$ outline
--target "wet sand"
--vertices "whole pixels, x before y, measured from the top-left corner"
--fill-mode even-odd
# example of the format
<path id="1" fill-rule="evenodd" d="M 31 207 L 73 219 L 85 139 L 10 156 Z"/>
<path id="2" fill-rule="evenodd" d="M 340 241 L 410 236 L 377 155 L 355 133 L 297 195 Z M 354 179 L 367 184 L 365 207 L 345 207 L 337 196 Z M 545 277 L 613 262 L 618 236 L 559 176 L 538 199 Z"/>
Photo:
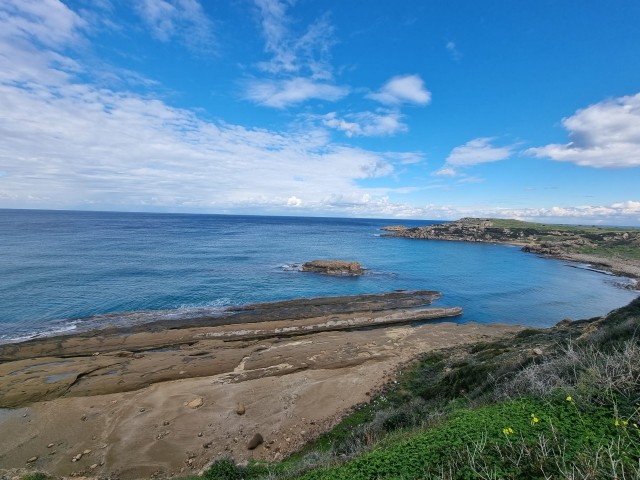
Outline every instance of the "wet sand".
<path id="1" fill-rule="evenodd" d="M 408 294 L 394 298 L 368 298 L 362 303 L 351 297 L 335 303 L 340 306 L 323 316 L 321 309 L 303 319 L 280 318 L 262 322 L 185 326 L 179 328 L 105 332 L 56 338 L 0 347 L 0 407 L 13 407 L 0 410 L 0 465 L 9 476 L 26 469 L 45 471 L 57 476 L 85 476 L 129 479 L 181 475 L 198 472 L 213 460 L 228 456 L 239 462 L 253 458 L 275 461 L 299 449 L 304 443 L 330 428 L 356 405 L 368 400 L 374 392 L 392 379 L 397 369 L 423 352 L 493 339 L 519 331 L 520 327 L 443 322 L 414 324 L 415 320 L 456 314 L 455 310 L 424 308 L 435 296 L 424 295 L 420 301 Z M 246 447 L 253 434 L 260 433 L 265 442 L 252 451 Z"/>

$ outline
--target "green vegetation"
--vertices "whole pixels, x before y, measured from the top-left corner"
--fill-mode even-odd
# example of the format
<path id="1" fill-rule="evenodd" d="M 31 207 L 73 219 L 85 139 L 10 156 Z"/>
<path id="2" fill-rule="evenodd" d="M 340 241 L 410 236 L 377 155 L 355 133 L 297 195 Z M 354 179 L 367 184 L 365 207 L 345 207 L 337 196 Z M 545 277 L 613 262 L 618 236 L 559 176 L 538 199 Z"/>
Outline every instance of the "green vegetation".
<path id="1" fill-rule="evenodd" d="M 640 228 L 628 227 L 610 227 L 590 226 L 574 225 L 552 224 L 529 222 L 511 219 L 503 219 L 491 218 L 490 220 L 495 228 L 523 229 L 524 230 L 528 229 L 543 233 L 554 231 L 576 233 L 589 233 L 593 234 L 614 233 L 622 232 L 626 231 L 631 232 L 640 232 Z"/>
<path id="2" fill-rule="evenodd" d="M 228 460 L 219 460 L 203 477 L 207 479 L 303 479 L 307 480 L 440 479 L 536 479 L 569 478 L 575 479 L 640 478 L 640 298 L 626 307 L 613 312 L 605 318 L 566 323 L 549 330 L 528 329 L 499 342 L 476 344 L 465 349 L 445 350 L 424 355 L 399 376 L 396 383 L 344 419 L 337 427 L 323 435 L 300 452 L 277 464 L 253 462 L 243 468 Z"/>
<path id="3" fill-rule="evenodd" d="M 40 472 L 35 472 L 21 477 L 21 480 L 49 480 L 47 479 L 51 478 L 44 473 Z"/>
<path id="4" fill-rule="evenodd" d="M 586 254 L 605 259 L 636 261 L 640 260 L 640 229 L 636 228 L 609 227 L 545 224 L 506 219 L 486 219 L 466 218 L 449 224 L 445 224 L 441 227 L 430 227 L 436 230 L 440 229 L 445 232 L 453 230 L 463 235 L 471 233 L 479 238 L 505 242 L 512 242 L 527 245 L 532 252 L 559 256 L 570 254 Z"/>
<path id="5" fill-rule="evenodd" d="M 640 250 L 637 246 L 624 244 L 622 245 L 598 246 L 597 247 L 587 246 L 578 249 L 578 253 L 586 254 L 608 258 L 631 259 L 636 260 L 640 260 Z"/>

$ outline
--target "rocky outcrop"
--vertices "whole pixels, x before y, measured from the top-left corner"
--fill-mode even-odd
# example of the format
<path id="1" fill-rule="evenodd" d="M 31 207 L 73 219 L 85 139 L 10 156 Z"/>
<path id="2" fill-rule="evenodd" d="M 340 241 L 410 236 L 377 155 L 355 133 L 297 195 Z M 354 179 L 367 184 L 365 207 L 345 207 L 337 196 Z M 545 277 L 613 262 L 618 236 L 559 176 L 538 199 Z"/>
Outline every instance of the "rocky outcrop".
<path id="1" fill-rule="evenodd" d="M 304 263 L 302 267 L 302 272 L 314 272 L 328 275 L 345 276 L 355 276 L 362 275 L 364 271 L 359 262 L 352 261 L 332 260 L 314 260 L 309 262 Z"/>
<path id="2" fill-rule="evenodd" d="M 401 226 L 395 226 L 385 227 L 381 230 L 392 232 L 383 236 L 403 237 L 408 238 L 440 240 L 449 240 L 475 242 L 497 241 L 507 236 L 511 237 L 510 232 L 506 229 L 493 229 L 493 222 L 488 219 L 464 218 L 458 221 L 421 227 L 415 227 L 409 228 Z"/>
<path id="3" fill-rule="evenodd" d="M 401 237 L 419 239 L 460 241 L 473 242 L 507 243 L 523 246 L 523 251 L 553 256 L 558 256 L 595 250 L 601 247 L 612 248 L 627 246 L 640 248 L 640 230 L 634 229 L 630 230 L 592 227 L 548 225 L 512 220 L 473 218 L 464 218 L 457 221 L 420 227 L 389 226 L 381 229 L 390 232 L 382 236 Z"/>
<path id="4" fill-rule="evenodd" d="M 164 329 L 150 323 L 141 330 L 99 330 L 78 335 L 44 338 L 21 343 L 0 345 L 0 408 L 18 406 L 25 403 L 64 397 L 114 393 L 138 390 L 154 384 L 192 377 L 205 377 L 222 374 L 238 378 L 277 376 L 308 368 L 311 363 L 285 361 L 278 356 L 275 363 L 251 369 L 248 357 L 253 350 L 260 357 L 269 344 L 295 337 L 302 343 L 331 332 L 369 331 L 383 327 L 398 326 L 453 317 L 462 314 L 462 308 L 426 308 L 440 293 L 426 291 L 396 291 L 387 293 L 301 299 L 233 307 L 213 318 L 203 319 L 197 323 L 175 321 Z M 181 399 L 186 412 L 208 408 L 202 393 L 195 392 Z M 247 407 L 254 411 L 255 403 L 252 399 L 236 397 L 231 407 L 239 417 L 246 415 Z M 331 362 L 355 361 L 350 352 L 345 358 L 332 357 Z M 137 405 L 136 414 L 149 412 L 147 405 Z"/>

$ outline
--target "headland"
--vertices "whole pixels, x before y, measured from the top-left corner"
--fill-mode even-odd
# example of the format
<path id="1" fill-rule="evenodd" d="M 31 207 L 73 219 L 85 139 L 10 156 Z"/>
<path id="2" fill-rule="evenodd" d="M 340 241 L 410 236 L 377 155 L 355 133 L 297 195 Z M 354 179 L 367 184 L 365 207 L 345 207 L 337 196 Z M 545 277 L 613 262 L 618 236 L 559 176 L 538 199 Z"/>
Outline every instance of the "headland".
<path id="1" fill-rule="evenodd" d="M 411 228 L 400 225 L 389 226 L 382 229 L 388 232 L 383 236 L 431 240 L 500 243 L 520 246 L 523 251 L 560 259 L 589 264 L 592 268 L 635 279 L 640 279 L 640 228 L 627 228 L 546 224 L 494 218 L 463 218 L 457 221 Z M 636 283 L 636 288 L 640 288 L 640 284 Z"/>

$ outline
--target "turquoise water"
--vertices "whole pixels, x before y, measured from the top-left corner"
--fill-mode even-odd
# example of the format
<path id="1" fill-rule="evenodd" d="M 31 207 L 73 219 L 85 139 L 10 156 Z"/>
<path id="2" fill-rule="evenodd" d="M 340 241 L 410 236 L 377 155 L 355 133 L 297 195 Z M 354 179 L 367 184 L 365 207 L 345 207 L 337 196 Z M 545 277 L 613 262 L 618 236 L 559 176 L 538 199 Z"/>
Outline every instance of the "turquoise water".
<path id="1" fill-rule="evenodd" d="M 384 292 L 399 289 L 433 289 L 444 293 L 437 305 L 464 307 L 465 313 L 458 321 L 496 322 L 540 326 L 549 326 L 565 318 L 579 319 L 600 315 L 625 304 L 635 297 L 635 292 L 618 287 L 622 279 L 578 268 L 572 268 L 565 262 L 540 258 L 511 246 L 386 238 L 380 236 L 380 227 L 400 222 L 392 220 L 122 213 L 0 210 L 0 341 L 113 324 L 126 325 L 162 318 L 180 318 L 209 314 L 229 305 L 317 296 Z M 369 270 L 363 277 L 333 277 L 298 272 L 292 265 L 316 258 L 358 260 Z M 410 226 L 435 223 L 403 221 Z"/>

